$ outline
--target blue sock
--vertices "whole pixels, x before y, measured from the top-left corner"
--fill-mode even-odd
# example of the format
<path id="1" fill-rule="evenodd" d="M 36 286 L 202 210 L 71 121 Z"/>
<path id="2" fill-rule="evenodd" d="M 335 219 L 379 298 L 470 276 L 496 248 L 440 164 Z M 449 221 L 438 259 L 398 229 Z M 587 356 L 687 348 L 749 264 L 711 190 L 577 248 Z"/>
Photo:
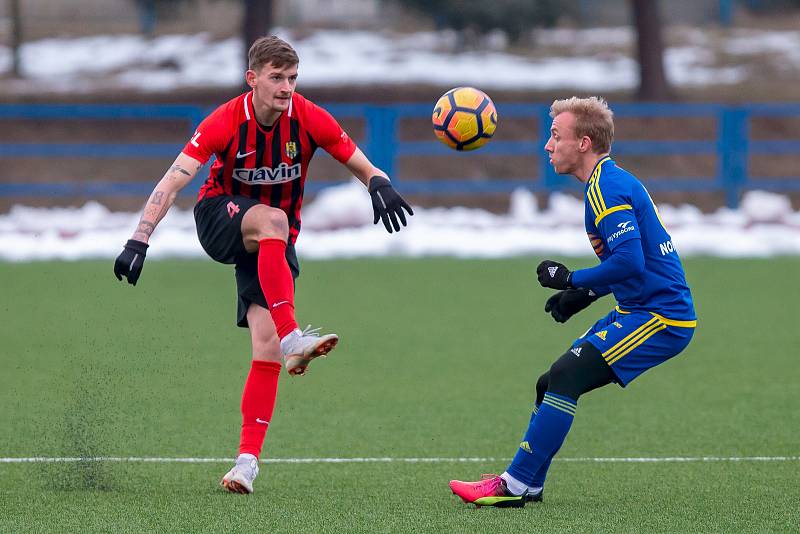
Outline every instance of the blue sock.
<path id="1" fill-rule="evenodd" d="M 530 486 L 535 487 L 543 487 L 546 479 L 547 474 L 553 458 L 558 451 L 558 449 L 551 453 L 549 457 L 534 475 L 533 482 Z M 540 404 L 535 404 L 530 421 L 530 424 L 532 424 L 540 406 Z"/>
<path id="2" fill-rule="evenodd" d="M 544 485 L 547 473 L 551 464 L 552 459 L 558 451 L 556 449 L 534 475 L 532 487 L 543 487 Z M 540 404 L 535 404 L 531 416 L 529 426 L 532 424 L 540 407 Z"/>
<path id="3" fill-rule="evenodd" d="M 539 471 L 543 469 L 542 484 L 550 462 L 563 443 L 571 426 L 577 406 L 576 401 L 564 396 L 547 392 L 537 412 L 532 415 L 531 422 L 518 451 L 507 470 L 509 474 L 518 480 L 530 486 L 543 485 L 536 483 Z"/>

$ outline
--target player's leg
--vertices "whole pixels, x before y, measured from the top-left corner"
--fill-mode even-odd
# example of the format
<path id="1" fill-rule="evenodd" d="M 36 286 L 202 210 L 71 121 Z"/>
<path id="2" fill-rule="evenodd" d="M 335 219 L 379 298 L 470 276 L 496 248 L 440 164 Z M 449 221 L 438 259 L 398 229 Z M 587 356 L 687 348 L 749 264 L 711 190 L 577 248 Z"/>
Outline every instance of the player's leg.
<path id="1" fill-rule="evenodd" d="M 547 374 L 548 383 L 536 414 L 532 419 L 522 443 L 508 471 L 503 475 L 510 487 L 517 492 L 527 488 L 529 501 L 541 500 L 545 480 L 552 460 L 559 450 L 571 426 L 579 396 L 615 381 L 615 376 L 603 359 L 599 351 L 587 340 L 576 346 L 581 350 L 570 349 L 553 364 Z M 537 450 L 549 451 L 543 460 L 532 452 L 535 442 Z"/>
<path id="2" fill-rule="evenodd" d="M 249 209 L 242 219 L 241 229 L 244 246 L 247 251 L 258 255 L 257 266 L 258 278 L 280 341 L 281 350 L 285 358 L 288 372 L 292 375 L 302 375 L 312 359 L 325 355 L 335 347 L 338 341 L 338 336 L 334 334 L 319 335 L 315 329 L 300 330 L 295 319 L 294 290 L 294 279 L 287 257 L 287 244 L 289 233 L 288 219 L 282 210 L 259 204 Z"/>
<path id="3" fill-rule="evenodd" d="M 529 427 L 511 464 L 503 475 L 476 482 L 450 481 L 450 489 L 466 502 L 471 502 L 478 505 L 515 507 L 524 506 L 525 500 L 540 500 L 542 487 L 534 484 L 537 472 L 550 462 L 562 445 L 571 426 L 577 406 L 577 399 L 583 394 L 614 381 L 613 373 L 603 359 L 599 351 L 588 342 L 581 342 L 578 355 L 571 350 L 562 355 L 537 382 L 537 393 L 547 384 L 536 412 L 531 418 Z"/>
<path id="4" fill-rule="evenodd" d="M 242 422 L 240 438 L 239 453 L 235 466 L 222 478 L 221 485 L 229 491 L 237 493 L 253 493 L 253 481 L 258 473 L 258 462 L 267 430 L 271 420 L 277 395 L 279 377 L 281 369 L 281 354 L 276 330 L 270 314 L 265 308 L 252 302 L 247 309 L 247 322 L 251 333 L 252 349 L 251 367 L 244 386 L 241 403 Z"/>
<path id="5" fill-rule="evenodd" d="M 298 327 L 294 311 L 294 282 L 290 268 L 285 258 L 289 232 L 287 215 L 279 209 L 260 204 L 249 208 L 241 220 L 241 231 L 244 248 L 248 253 L 258 253 L 258 277 L 280 340 Z"/>

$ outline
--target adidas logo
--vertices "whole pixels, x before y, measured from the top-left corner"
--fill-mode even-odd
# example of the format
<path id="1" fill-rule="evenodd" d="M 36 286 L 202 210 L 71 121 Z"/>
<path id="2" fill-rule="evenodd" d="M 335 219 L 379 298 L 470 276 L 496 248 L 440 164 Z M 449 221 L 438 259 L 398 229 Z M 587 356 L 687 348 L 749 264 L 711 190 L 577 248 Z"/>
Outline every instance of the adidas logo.
<path id="1" fill-rule="evenodd" d="M 532 453 L 532 450 L 528 442 L 526 441 L 524 441 L 520 443 L 520 448 L 525 451 L 529 453 Z"/>
<path id="2" fill-rule="evenodd" d="M 575 347 L 570 350 L 575 356 L 580 357 L 581 353 L 582 347 Z"/>
<path id="3" fill-rule="evenodd" d="M 601 340 L 606 341 L 607 332 L 608 331 L 604 330 L 596 333 L 596 336 L 600 338 Z"/>
<path id="4" fill-rule="evenodd" d="M 554 276 L 558 269 L 558 267 L 548 267 L 548 271 L 552 279 Z"/>

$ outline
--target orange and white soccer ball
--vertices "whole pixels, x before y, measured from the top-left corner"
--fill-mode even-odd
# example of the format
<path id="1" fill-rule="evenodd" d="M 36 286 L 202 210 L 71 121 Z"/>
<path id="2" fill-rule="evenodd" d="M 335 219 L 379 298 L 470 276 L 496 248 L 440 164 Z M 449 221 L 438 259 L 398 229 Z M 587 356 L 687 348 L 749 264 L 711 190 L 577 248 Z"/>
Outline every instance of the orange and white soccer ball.
<path id="1" fill-rule="evenodd" d="M 449 147 L 459 151 L 468 151 L 477 149 L 486 144 L 493 137 L 497 124 L 497 115 L 495 107 L 492 101 L 486 94 L 479 90 L 471 87 L 458 87 L 448 91 L 437 101 L 432 114 L 432 120 L 434 132 L 438 139 Z"/>

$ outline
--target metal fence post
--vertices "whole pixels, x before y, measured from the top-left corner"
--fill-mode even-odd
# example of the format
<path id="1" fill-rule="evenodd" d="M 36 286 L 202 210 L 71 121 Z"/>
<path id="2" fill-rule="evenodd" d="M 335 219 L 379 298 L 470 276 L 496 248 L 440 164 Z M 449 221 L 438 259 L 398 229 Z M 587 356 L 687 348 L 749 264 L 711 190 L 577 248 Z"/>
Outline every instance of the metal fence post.
<path id="1" fill-rule="evenodd" d="M 397 179 L 393 176 L 397 142 L 396 126 L 398 112 L 392 107 L 368 106 L 365 113 L 367 149 L 368 155 L 374 165 L 383 170 L 397 184 Z"/>
<path id="2" fill-rule="evenodd" d="M 723 109 L 719 118 L 718 179 L 725 192 L 727 206 L 731 208 L 738 207 L 740 193 L 747 181 L 748 153 L 748 125 L 749 115 L 745 109 L 738 107 L 730 107 Z"/>

